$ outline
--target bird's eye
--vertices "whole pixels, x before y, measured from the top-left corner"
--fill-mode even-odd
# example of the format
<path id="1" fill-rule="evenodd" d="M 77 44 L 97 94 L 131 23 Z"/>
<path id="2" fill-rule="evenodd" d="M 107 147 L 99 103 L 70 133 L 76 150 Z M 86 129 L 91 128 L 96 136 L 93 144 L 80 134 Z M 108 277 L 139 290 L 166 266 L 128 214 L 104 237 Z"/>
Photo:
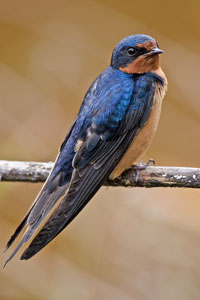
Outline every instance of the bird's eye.
<path id="1" fill-rule="evenodd" d="M 128 55 L 133 56 L 135 54 L 136 50 L 135 48 L 131 47 L 130 46 L 127 50 Z"/>

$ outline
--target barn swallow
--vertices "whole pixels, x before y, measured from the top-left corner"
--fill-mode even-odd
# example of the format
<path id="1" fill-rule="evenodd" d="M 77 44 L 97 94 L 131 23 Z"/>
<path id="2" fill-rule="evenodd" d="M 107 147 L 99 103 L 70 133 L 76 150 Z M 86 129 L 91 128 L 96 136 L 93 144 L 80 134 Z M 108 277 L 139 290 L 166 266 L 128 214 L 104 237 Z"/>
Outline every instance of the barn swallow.
<path id="1" fill-rule="evenodd" d="M 107 178 L 113 179 L 137 162 L 147 149 L 156 130 L 160 116 L 162 101 L 167 88 L 167 80 L 160 66 L 159 57 L 163 52 L 152 37 L 141 34 L 137 34 L 126 37 L 117 44 L 113 51 L 110 65 L 101 73 L 91 85 L 86 94 L 77 116 L 60 148 L 55 164 L 51 172 L 38 195 L 22 221 L 7 243 L 6 251 L 11 245 L 25 226 L 26 230 L 20 242 L 7 260 L 5 265 L 10 261 L 22 245 L 31 238 L 60 198 L 62 199 L 45 224 L 21 256 L 22 261 L 29 259 L 44 247 L 53 239 L 73 220 L 100 188 Z"/>

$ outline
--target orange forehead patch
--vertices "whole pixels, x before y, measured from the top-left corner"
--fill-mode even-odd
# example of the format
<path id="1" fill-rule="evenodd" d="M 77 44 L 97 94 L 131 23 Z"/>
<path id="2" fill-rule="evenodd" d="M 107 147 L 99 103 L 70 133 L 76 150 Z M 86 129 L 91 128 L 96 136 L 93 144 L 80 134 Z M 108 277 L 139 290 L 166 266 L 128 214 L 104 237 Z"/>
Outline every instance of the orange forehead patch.
<path id="1" fill-rule="evenodd" d="M 140 48 L 144 48 L 148 51 L 155 47 L 157 47 L 157 45 L 156 41 L 150 40 L 151 41 L 147 41 L 145 42 L 140 44 L 136 44 L 136 46 Z"/>

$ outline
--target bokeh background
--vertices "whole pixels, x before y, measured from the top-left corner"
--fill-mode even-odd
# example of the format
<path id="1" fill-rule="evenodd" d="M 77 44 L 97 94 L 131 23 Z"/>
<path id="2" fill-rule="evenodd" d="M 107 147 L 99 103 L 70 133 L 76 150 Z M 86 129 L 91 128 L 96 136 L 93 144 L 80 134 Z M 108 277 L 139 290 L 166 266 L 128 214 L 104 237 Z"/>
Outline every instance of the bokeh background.
<path id="1" fill-rule="evenodd" d="M 199 167 L 200 133 L 200 40 L 199 1 L 168 1 L 150 0 L 137 1 L 39 0 L 0 1 L 0 159 L 36 161 L 50 161 L 55 159 L 59 147 L 78 110 L 84 95 L 92 81 L 109 63 L 112 49 L 118 41 L 129 34 L 144 33 L 155 37 L 165 52 L 162 56 L 162 65 L 169 82 L 169 90 L 164 101 L 161 119 L 156 136 L 144 160 L 153 157 L 158 165 L 188 166 Z M 113 300 L 200 300 L 200 191 L 186 189 L 102 188 L 74 222 L 46 248 L 29 261 L 19 261 L 19 255 L 3 270 L 0 266 L 0 299 L 26 299 Z M 10 183 L 0 183 L 0 247 L 1 251 L 38 192 L 42 184 Z M 2 265 L 7 255 L 3 255 L 0 260 Z"/>

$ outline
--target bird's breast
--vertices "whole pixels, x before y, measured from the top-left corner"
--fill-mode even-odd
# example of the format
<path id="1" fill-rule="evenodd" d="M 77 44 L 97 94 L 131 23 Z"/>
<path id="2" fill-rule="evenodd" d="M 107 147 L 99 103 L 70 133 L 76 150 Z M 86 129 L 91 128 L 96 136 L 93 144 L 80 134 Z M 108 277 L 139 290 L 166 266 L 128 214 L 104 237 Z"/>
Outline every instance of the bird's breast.
<path id="1" fill-rule="evenodd" d="M 166 86 L 164 86 L 164 87 L 159 84 L 155 92 L 154 100 L 151 112 L 147 121 L 146 122 L 135 137 L 131 144 L 118 164 L 115 168 L 110 175 L 110 179 L 113 179 L 119 176 L 123 172 L 128 169 L 134 164 L 137 164 L 148 148 L 156 131 L 158 124 L 160 116 L 162 103 L 162 100 L 165 94 L 166 90 Z"/>

